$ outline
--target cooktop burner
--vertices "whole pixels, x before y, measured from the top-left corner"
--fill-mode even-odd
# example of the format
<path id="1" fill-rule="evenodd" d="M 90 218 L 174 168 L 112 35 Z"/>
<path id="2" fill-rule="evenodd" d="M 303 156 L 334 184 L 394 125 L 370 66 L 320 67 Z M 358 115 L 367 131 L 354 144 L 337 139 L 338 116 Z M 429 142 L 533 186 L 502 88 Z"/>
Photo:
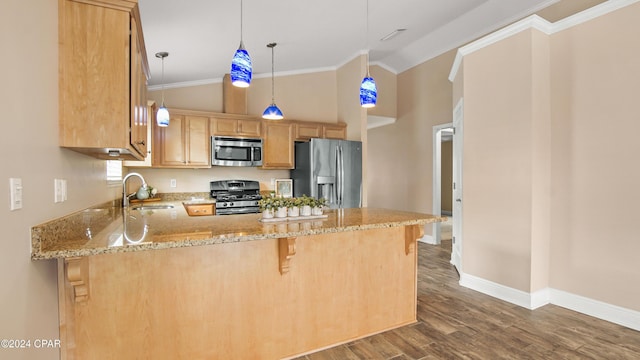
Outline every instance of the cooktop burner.
<path id="1" fill-rule="evenodd" d="M 210 197 L 216 199 L 216 213 L 221 215 L 230 214 L 259 213 L 258 200 L 261 200 L 259 182 L 250 180 L 223 180 L 221 181 L 214 181 L 210 182 Z"/>

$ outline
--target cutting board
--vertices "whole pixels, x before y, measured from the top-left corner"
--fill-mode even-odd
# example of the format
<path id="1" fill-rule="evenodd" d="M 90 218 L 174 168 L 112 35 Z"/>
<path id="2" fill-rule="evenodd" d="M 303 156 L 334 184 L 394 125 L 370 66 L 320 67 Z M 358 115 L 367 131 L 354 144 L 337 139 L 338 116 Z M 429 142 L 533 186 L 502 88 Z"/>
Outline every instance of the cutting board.
<path id="1" fill-rule="evenodd" d="M 159 197 L 153 197 L 155 198 L 150 198 L 142 200 L 138 199 L 132 199 L 131 198 L 130 203 L 137 203 L 150 202 L 161 201 L 161 198 Z"/>

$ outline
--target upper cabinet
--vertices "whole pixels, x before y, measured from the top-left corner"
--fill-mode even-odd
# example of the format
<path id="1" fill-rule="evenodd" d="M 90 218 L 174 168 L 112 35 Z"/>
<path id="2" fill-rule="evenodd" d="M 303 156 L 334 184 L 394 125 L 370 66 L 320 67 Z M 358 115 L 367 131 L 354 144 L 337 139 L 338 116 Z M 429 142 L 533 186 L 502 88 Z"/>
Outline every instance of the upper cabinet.
<path id="1" fill-rule="evenodd" d="M 211 166 L 210 155 L 210 130 L 209 126 L 210 120 L 208 114 L 191 111 L 173 109 L 169 109 L 170 117 L 170 122 L 168 127 L 154 127 L 153 152 L 153 167 L 168 168 L 207 168 Z"/>
<path id="2" fill-rule="evenodd" d="M 142 160 L 147 156 L 147 111 L 146 90 L 149 73 L 137 2 L 114 0 L 99 2 L 88 0 L 60 0 L 59 5 L 59 145 L 83 153 L 100 158 L 109 159 Z"/>
<path id="3" fill-rule="evenodd" d="M 294 124 L 286 121 L 279 121 L 265 120 L 263 123 L 263 162 L 262 169 L 293 169 L 295 164 L 294 159 Z"/>
<path id="4" fill-rule="evenodd" d="M 259 137 L 262 135 L 261 120 L 257 118 L 239 115 L 235 115 L 219 114 L 212 118 L 212 135 L 221 136 L 253 137 Z"/>
<path id="5" fill-rule="evenodd" d="M 346 123 L 322 123 L 312 122 L 296 121 L 294 125 L 295 129 L 295 141 L 307 141 L 311 138 L 317 138 L 338 139 L 342 140 L 346 139 Z"/>

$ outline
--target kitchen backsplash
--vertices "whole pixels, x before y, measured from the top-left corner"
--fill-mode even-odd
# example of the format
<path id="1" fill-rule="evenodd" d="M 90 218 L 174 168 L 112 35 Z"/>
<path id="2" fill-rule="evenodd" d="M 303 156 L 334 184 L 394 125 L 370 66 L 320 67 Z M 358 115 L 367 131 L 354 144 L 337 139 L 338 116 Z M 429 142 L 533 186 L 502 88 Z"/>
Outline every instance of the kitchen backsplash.
<path id="1" fill-rule="evenodd" d="M 175 169 L 129 168 L 127 172 L 136 172 L 141 174 L 149 185 L 157 188 L 159 193 L 209 192 L 209 185 L 210 181 L 219 180 L 231 180 L 235 179 L 248 180 L 255 180 L 259 182 L 261 190 L 273 190 L 274 186 L 271 182 L 272 179 L 289 179 L 289 170 L 261 170 L 257 168 L 249 167 L 231 167 L 215 166 L 209 169 Z M 171 188 L 171 179 L 175 179 L 176 187 Z"/>

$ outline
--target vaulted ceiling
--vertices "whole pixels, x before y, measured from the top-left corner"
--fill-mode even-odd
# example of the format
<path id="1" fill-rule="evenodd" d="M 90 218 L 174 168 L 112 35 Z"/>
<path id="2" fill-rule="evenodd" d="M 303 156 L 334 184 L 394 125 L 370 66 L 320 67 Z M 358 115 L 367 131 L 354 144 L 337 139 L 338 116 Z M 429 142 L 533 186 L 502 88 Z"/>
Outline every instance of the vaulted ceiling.
<path id="1" fill-rule="evenodd" d="M 298 0 L 243 0 L 243 41 L 253 61 L 254 77 L 269 76 L 271 71 L 271 50 L 265 46 L 272 42 L 278 43 L 275 49 L 275 72 L 280 73 L 292 73 L 336 68 L 369 49 L 371 63 L 380 65 L 393 72 L 400 73 L 422 62 L 533 13 L 559 0 L 393 0 L 357 0 L 326 0 L 320 1 Z M 240 42 L 241 20 L 241 0 L 139 0 L 142 24 L 152 77 L 150 86 L 161 84 L 161 59 L 154 57 L 157 52 L 166 51 L 170 54 L 165 60 L 164 84 L 208 82 L 221 79 L 230 69 L 231 60 Z M 389 40 L 380 40 L 397 29 L 407 29 Z"/>

